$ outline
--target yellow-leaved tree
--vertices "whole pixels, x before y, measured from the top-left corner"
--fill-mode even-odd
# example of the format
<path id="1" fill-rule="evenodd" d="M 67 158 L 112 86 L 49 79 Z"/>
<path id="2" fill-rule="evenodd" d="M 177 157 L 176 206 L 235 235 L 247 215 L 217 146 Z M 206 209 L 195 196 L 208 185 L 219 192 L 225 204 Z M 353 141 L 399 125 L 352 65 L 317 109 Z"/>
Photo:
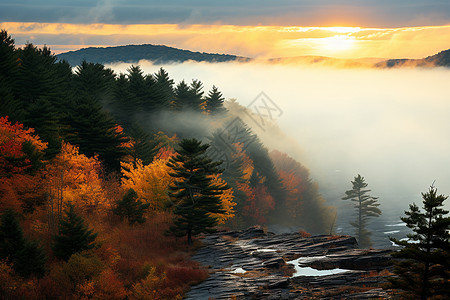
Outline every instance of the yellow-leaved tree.
<path id="1" fill-rule="evenodd" d="M 49 228 L 54 229 L 61 216 L 65 204 L 69 202 L 89 213 L 96 212 L 103 212 L 110 208 L 110 203 L 107 201 L 105 192 L 102 187 L 102 182 L 100 177 L 101 165 L 96 156 L 91 158 L 79 153 L 79 148 L 63 141 L 61 151 L 45 168 L 48 198 Z"/>
<path id="2" fill-rule="evenodd" d="M 122 182 L 122 187 L 125 191 L 131 188 L 137 193 L 138 199 L 145 203 L 150 203 L 150 210 L 160 210 L 166 205 L 169 200 L 168 193 L 168 188 L 174 179 L 168 174 L 171 170 L 166 164 L 168 159 L 157 159 L 145 166 L 139 158 L 134 162 L 121 162 Z"/>
<path id="3" fill-rule="evenodd" d="M 222 202 L 222 207 L 225 212 L 221 214 L 210 214 L 213 216 L 217 218 L 218 220 L 218 224 L 224 224 L 226 220 L 227 220 L 235 216 L 234 211 L 234 207 L 236 204 L 233 200 L 234 198 L 233 191 L 230 187 L 229 189 L 224 190 L 220 196 L 221 204 Z M 215 175 L 214 174 L 212 183 L 217 186 L 221 186 L 225 184 L 225 182 L 219 175 Z"/>

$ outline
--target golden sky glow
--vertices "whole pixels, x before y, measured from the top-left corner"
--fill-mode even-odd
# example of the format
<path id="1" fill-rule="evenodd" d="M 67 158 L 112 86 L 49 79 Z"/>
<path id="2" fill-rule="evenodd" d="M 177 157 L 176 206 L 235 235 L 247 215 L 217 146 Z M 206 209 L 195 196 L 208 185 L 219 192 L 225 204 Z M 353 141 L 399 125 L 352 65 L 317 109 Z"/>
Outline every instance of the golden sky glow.
<path id="1" fill-rule="evenodd" d="M 137 25 L 97 24 L 84 25 L 61 23 L 30 23 L 6 22 L 0 24 L 0 28 L 5 29 L 15 38 L 17 46 L 29 42 L 38 45 L 46 44 L 56 53 L 92 46 L 102 46 L 150 43 L 160 44 L 197 51 L 234 54 L 243 56 L 265 58 L 303 56 L 327 56 L 339 58 L 359 58 L 368 57 L 391 58 L 421 58 L 450 48 L 450 25 L 444 26 L 435 26 L 392 28 L 329 27 L 267 26 L 207 25 L 146 24 Z"/>

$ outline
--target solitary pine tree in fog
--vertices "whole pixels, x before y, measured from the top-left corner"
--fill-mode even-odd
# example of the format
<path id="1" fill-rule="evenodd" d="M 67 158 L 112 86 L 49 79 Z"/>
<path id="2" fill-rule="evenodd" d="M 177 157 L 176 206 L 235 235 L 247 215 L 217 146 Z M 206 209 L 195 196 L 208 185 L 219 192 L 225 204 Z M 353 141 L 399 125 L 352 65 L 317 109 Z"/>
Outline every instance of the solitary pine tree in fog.
<path id="1" fill-rule="evenodd" d="M 450 295 L 450 232 L 450 217 L 446 216 L 450 211 L 442 209 L 447 196 L 441 195 L 437 195 L 437 189 L 432 185 L 427 193 L 422 193 L 423 201 L 423 213 L 415 203 L 409 206 L 410 210 L 405 212 L 406 216 L 400 219 L 414 232 L 407 235 L 408 240 L 400 240 L 393 238 L 390 239 L 397 244 L 404 247 L 399 251 L 393 253 L 393 256 L 400 259 L 395 264 L 394 273 L 398 276 L 389 278 L 392 287 L 403 290 L 403 294 L 404 298 L 416 299 L 427 299 L 431 298 L 435 299 L 443 299 Z"/>
<path id="2" fill-rule="evenodd" d="M 358 214 L 358 219 L 354 222 L 350 222 L 351 225 L 356 228 L 356 232 L 358 243 L 361 248 L 367 248 L 371 246 L 371 242 L 370 237 L 371 233 L 366 229 L 368 219 L 371 217 L 377 217 L 381 215 L 381 211 L 382 210 L 378 209 L 379 204 L 377 202 L 378 197 L 373 197 L 368 194 L 371 190 L 364 189 L 369 185 L 365 181 L 364 177 L 358 174 L 352 182 L 352 189 L 345 192 L 346 196 L 341 199 L 346 200 L 350 200 L 356 202 L 354 206 Z"/>
<path id="3" fill-rule="evenodd" d="M 213 175 L 221 174 L 224 171 L 218 168 L 222 161 L 214 162 L 205 154 L 209 146 L 195 139 L 183 139 L 180 143 L 178 153 L 175 157 L 171 158 L 167 164 L 173 171 L 170 175 L 175 178 L 174 184 L 169 187 L 169 194 L 175 205 L 174 212 L 176 216 L 174 220 L 174 225 L 169 229 L 173 234 L 180 237 L 187 235 L 188 244 L 192 245 L 192 236 L 201 233 L 210 233 L 215 231 L 214 228 L 218 223 L 218 219 L 211 214 L 221 214 L 225 212 L 222 206 L 220 198 L 224 190 L 229 189 L 226 184 L 217 185 L 213 183 Z"/>

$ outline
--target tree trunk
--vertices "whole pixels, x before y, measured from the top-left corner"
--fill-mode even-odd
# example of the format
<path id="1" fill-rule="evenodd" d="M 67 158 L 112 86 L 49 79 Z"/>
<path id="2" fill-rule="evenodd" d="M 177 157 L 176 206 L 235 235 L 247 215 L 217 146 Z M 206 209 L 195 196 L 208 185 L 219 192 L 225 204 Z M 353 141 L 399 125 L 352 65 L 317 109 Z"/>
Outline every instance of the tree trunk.
<path id="1" fill-rule="evenodd" d="M 192 246 L 192 234 L 191 229 L 188 229 L 187 235 L 187 239 L 189 247 L 191 244 Z"/>
<path id="2" fill-rule="evenodd" d="M 362 248 L 361 242 L 362 238 L 362 218 L 362 211 L 361 194 L 359 190 L 358 194 L 359 206 L 359 211 L 358 209 L 359 214 L 358 223 L 358 240 L 359 248 Z"/>

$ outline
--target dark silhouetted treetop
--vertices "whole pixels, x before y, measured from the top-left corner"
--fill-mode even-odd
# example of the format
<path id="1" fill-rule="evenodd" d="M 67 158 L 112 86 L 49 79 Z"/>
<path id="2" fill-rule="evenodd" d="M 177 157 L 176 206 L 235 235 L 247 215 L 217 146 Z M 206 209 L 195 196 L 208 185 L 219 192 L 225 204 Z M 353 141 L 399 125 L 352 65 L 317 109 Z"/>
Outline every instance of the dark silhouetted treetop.
<path id="1" fill-rule="evenodd" d="M 400 251 L 392 253 L 394 257 L 400 259 L 395 263 L 394 272 L 397 276 L 388 279 L 391 283 L 391 287 L 401 289 L 403 298 L 420 299 L 444 299 L 450 294 L 450 218 L 448 215 L 449 211 L 444 209 L 444 201 L 449 197 L 442 195 L 438 195 L 435 187 L 431 186 L 427 193 L 422 193 L 423 201 L 422 211 L 415 203 L 409 205 L 409 210 L 404 212 L 406 216 L 400 218 L 413 232 L 407 235 L 407 239 L 399 239 L 391 238 L 394 243 L 402 247 Z"/>
<path id="2" fill-rule="evenodd" d="M 19 101 L 15 98 L 14 93 L 16 89 L 19 68 L 17 51 L 15 49 L 14 39 L 4 30 L 0 30 L 0 111 L 3 116 L 9 116 L 10 120 L 15 121 L 21 120 L 20 116 L 21 108 Z"/>
<path id="3" fill-rule="evenodd" d="M 183 79 L 181 82 L 179 82 L 174 91 L 175 95 L 175 99 L 172 103 L 172 109 L 178 111 L 186 111 L 186 110 L 199 112 L 203 110 L 202 105 L 204 101 L 203 98 L 203 84 L 197 80 L 193 80 L 189 87 Z"/>
<path id="4" fill-rule="evenodd" d="M 91 97 L 78 97 L 68 108 L 67 123 L 71 125 L 67 130 L 67 135 L 66 140 L 71 144 L 80 146 L 80 152 L 90 157 L 98 154 L 100 160 L 104 162 L 107 168 L 111 171 L 116 171 L 120 170 L 120 160 L 126 153 L 126 149 L 123 143 L 128 142 L 123 133 L 117 131 L 117 125 L 112 117 L 104 111 L 100 103 Z"/>
<path id="5" fill-rule="evenodd" d="M 88 97 L 102 103 L 111 101 L 113 87 L 115 80 L 115 76 L 114 71 L 98 63 L 89 63 L 84 61 L 76 68 L 74 80 L 74 85 L 76 92 L 76 96 L 79 98 L 84 98 Z"/>
<path id="6" fill-rule="evenodd" d="M 179 144 L 179 148 L 176 156 L 171 158 L 167 165 L 174 171 L 170 175 L 175 178 L 174 182 L 169 188 L 169 194 L 174 204 L 174 212 L 175 216 L 174 223 L 170 231 L 177 236 L 187 236 L 188 244 L 192 244 L 192 236 L 201 233 L 210 233 L 215 231 L 214 227 L 218 224 L 217 218 L 210 215 L 224 213 L 221 202 L 220 197 L 224 190 L 228 189 L 227 184 L 219 185 L 213 184 L 213 175 L 221 174 L 223 170 L 217 168 L 222 162 L 214 162 L 205 154 L 209 146 L 195 139 L 183 139 Z"/>
<path id="7" fill-rule="evenodd" d="M 209 92 L 205 99 L 206 101 L 206 110 L 209 114 L 213 115 L 222 114 L 226 112 L 227 111 L 223 104 L 224 100 L 222 93 L 220 92 L 216 86 L 213 86 L 211 90 Z"/>
<path id="8" fill-rule="evenodd" d="M 169 77 L 169 75 L 166 70 L 161 67 L 157 73 L 155 73 L 154 77 L 156 81 L 157 88 L 161 91 L 162 95 L 161 104 L 160 102 L 161 106 L 162 109 L 166 109 L 170 107 L 171 100 L 172 102 L 174 98 L 174 89 L 173 91 L 174 80 Z"/>

